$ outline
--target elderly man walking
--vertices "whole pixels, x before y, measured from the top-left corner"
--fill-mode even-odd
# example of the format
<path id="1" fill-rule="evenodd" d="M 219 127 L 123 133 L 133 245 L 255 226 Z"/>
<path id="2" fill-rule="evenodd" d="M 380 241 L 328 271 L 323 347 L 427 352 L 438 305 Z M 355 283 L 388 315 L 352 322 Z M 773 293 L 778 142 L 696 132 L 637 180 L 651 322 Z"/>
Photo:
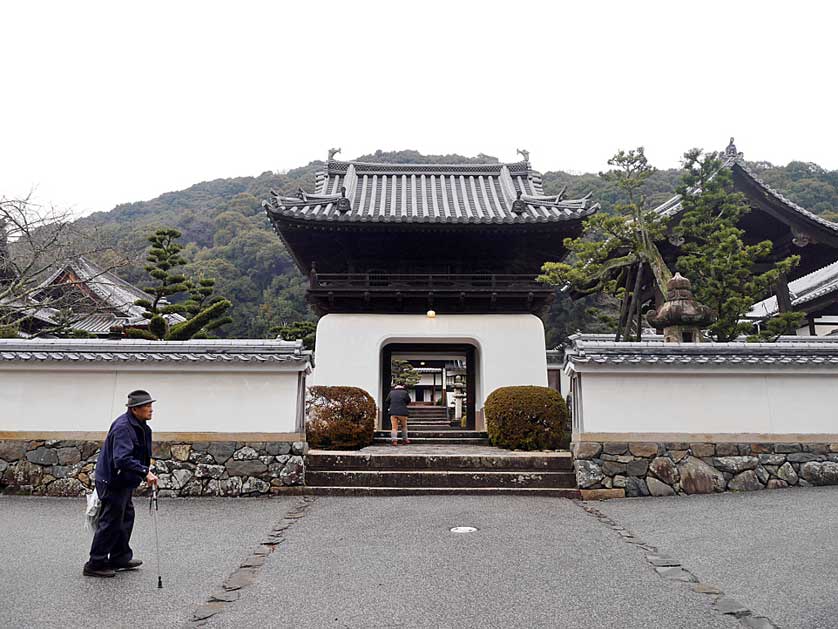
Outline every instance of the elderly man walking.
<path id="1" fill-rule="evenodd" d="M 133 492 L 143 480 L 152 485 L 157 483 L 157 478 L 150 470 L 152 431 L 148 424 L 152 417 L 152 405 L 154 401 L 148 391 L 136 390 L 128 394 L 127 411 L 114 421 L 102 446 L 95 469 L 96 490 L 102 503 L 102 508 L 90 552 L 90 558 L 83 568 L 83 575 L 95 577 L 114 577 L 116 571 L 137 569 L 143 562 L 134 558 L 129 544 L 134 522 Z"/>

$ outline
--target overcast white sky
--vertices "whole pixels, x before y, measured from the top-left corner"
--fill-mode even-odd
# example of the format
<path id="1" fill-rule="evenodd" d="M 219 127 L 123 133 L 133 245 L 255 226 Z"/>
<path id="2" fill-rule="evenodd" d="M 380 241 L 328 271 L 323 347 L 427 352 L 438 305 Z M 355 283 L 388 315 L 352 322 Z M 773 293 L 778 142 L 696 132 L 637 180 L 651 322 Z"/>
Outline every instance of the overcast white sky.
<path id="1" fill-rule="evenodd" d="M 21 197 L 34 187 L 36 198 L 83 214 L 181 189 L 203 180 L 292 168 L 326 156 L 328 147 L 342 147 L 344 159 L 381 149 L 416 149 L 426 153 L 491 154 L 509 162 L 517 159 L 516 148 L 528 149 L 538 170 L 599 171 L 616 149 L 644 145 L 651 160 L 659 168 L 674 167 L 687 148 L 723 149 L 731 134 L 746 157 L 782 164 L 797 158 L 838 170 L 836 117 L 837 5 L 821 1 L 569 2 L 470 2 L 422 0 L 418 2 L 316 1 L 259 3 L 239 2 L 11 2 L 0 4 L 2 89 L 0 100 L 0 197 Z"/>

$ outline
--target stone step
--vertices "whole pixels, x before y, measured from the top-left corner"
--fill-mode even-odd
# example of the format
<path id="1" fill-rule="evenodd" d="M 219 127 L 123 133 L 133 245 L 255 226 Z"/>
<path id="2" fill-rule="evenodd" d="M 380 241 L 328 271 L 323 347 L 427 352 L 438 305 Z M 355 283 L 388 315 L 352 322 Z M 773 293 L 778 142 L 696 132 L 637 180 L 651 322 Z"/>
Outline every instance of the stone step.
<path id="1" fill-rule="evenodd" d="M 449 428 L 447 429 L 433 429 L 415 428 L 408 426 L 409 439 L 413 439 L 414 437 L 421 438 L 471 438 L 488 439 L 488 433 L 481 431 L 473 431 Z M 391 435 L 390 431 L 382 430 L 375 432 L 375 437 L 389 440 Z"/>
<path id="2" fill-rule="evenodd" d="M 317 470 L 455 470 L 496 471 L 555 472 L 573 471 L 572 458 L 569 452 L 518 454 L 493 454 L 489 455 L 451 454 L 413 454 L 410 447 L 399 446 L 388 453 L 341 452 L 337 451 L 310 451 L 306 458 L 306 471 Z"/>
<path id="3" fill-rule="evenodd" d="M 306 485 L 312 487 L 365 487 L 436 488 L 575 488 L 576 484 L 575 474 L 571 472 L 497 471 L 470 470 L 466 471 L 434 470 L 411 471 L 391 470 L 329 470 L 306 470 Z"/>
<path id="4" fill-rule="evenodd" d="M 417 445 L 444 444 L 452 445 L 456 444 L 465 445 L 490 445 L 488 438 L 462 438 L 440 437 L 414 437 L 409 431 L 409 438 L 412 443 Z M 373 444 L 388 444 L 391 440 L 389 435 L 386 437 L 375 437 Z"/>
<path id="5" fill-rule="evenodd" d="M 531 496 L 576 499 L 580 499 L 580 493 L 578 489 L 562 488 L 499 488 L 495 487 L 481 488 L 460 488 L 374 487 L 315 487 L 305 487 L 305 493 L 309 495 L 336 496 L 409 496 L 432 495 L 488 495 Z"/>

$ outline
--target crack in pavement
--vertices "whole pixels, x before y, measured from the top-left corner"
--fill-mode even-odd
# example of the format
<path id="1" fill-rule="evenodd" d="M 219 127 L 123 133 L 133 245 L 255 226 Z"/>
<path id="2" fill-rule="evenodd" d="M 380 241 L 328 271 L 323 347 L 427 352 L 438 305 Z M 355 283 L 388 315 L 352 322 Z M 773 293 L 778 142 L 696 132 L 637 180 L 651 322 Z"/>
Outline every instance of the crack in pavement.
<path id="1" fill-rule="evenodd" d="M 211 618 L 222 612 L 225 608 L 239 600 L 242 590 L 253 584 L 256 580 L 268 556 L 274 552 L 279 545 L 285 541 L 285 532 L 294 524 L 304 517 L 306 509 L 317 499 L 311 496 L 305 496 L 290 510 L 283 517 L 261 541 L 257 547 L 243 560 L 238 568 L 226 577 L 222 583 L 221 589 L 209 595 L 206 601 L 193 611 L 191 619 L 184 625 L 188 629 L 205 626 Z"/>
<path id="2" fill-rule="evenodd" d="M 585 501 L 574 500 L 573 502 L 588 514 L 616 532 L 623 542 L 633 545 L 646 551 L 645 559 L 662 578 L 691 584 L 691 589 L 695 592 L 707 595 L 713 600 L 713 608 L 720 614 L 733 616 L 739 620 L 741 625 L 750 629 L 776 629 L 780 627 L 767 617 L 758 615 L 741 603 L 728 596 L 717 586 L 701 582 L 694 574 L 683 566 L 681 562 L 662 553 L 654 546 L 642 540 L 613 519 Z"/>

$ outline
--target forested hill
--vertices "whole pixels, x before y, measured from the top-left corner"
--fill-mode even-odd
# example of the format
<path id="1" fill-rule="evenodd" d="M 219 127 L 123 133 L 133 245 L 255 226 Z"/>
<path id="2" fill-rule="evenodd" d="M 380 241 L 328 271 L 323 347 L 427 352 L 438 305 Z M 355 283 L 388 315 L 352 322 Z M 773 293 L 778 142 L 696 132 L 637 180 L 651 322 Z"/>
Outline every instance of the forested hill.
<path id="1" fill-rule="evenodd" d="M 298 189 L 313 190 L 315 172 L 325 164 L 318 161 L 283 173 L 266 172 L 256 177 L 241 177 L 203 182 L 181 191 L 166 193 L 152 200 L 118 205 L 112 211 L 95 213 L 78 221 L 80 226 L 97 228 L 105 243 L 136 260 L 133 265 L 119 272 L 128 280 L 141 286 L 146 282 L 142 268 L 147 236 L 159 227 L 174 227 L 182 231 L 189 273 L 217 278 L 217 291 L 232 300 L 234 323 L 223 328 L 223 336 L 266 338 L 271 327 L 287 322 L 314 317 L 304 302 L 304 281 L 278 237 L 271 229 L 261 205 L 271 188 L 290 195 Z M 750 164 L 766 182 L 803 206 L 832 220 L 838 220 L 838 171 L 827 171 L 812 163 L 793 162 L 783 168 L 762 162 Z M 608 212 L 622 198 L 618 190 L 595 174 L 573 174 L 556 171 L 543 173 L 545 193 L 554 194 L 567 184 L 570 197 L 593 193 L 593 197 Z M 358 160 L 397 163 L 479 163 L 498 162 L 497 158 L 481 154 L 471 158 L 455 155 L 423 155 L 415 151 L 378 152 L 362 156 Z M 680 176 L 678 169 L 660 170 L 650 178 L 645 193 L 651 205 L 662 202 L 672 195 Z M 559 342 L 570 324 L 560 313 L 568 311 L 566 307 L 552 308 L 546 322 L 549 345 Z"/>

